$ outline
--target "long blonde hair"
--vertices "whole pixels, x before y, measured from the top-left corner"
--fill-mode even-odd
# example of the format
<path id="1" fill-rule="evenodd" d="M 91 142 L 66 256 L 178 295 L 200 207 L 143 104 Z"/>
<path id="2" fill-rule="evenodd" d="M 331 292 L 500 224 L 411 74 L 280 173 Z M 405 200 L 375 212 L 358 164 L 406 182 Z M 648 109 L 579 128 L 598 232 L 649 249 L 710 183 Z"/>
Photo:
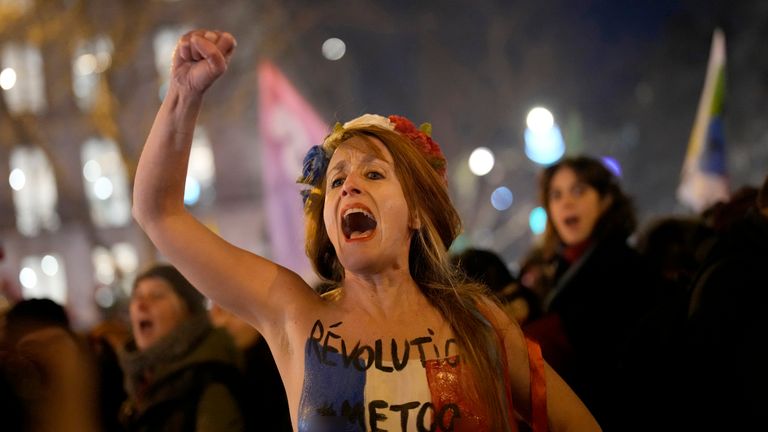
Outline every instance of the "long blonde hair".
<path id="1" fill-rule="evenodd" d="M 504 349 L 499 335 L 489 319 L 480 312 L 478 305 L 489 301 L 484 286 L 465 281 L 451 264 L 447 250 L 461 230 L 461 220 L 449 197 L 446 183 L 418 148 L 406 137 L 396 132 L 373 126 L 364 126 L 336 134 L 335 138 L 325 141 L 323 147 L 329 155 L 341 144 L 354 137 L 377 137 L 392 155 L 397 176 L 401 181 L 411 220 L 420 220 L 420 227 L 411 237 L 409 255 L 410 274 L 428 300 L 450 325 L 460 348 L 463 361 L 474 378 L 467 389 L 486 407 L 489 425 L 493 431 L 510 431 L 512 422 L 511 403 L 506 385 L 508 381 Z M 306 252 L 318 274 L 324 279 L 337 283 L 344 279 L 344 270 L 328 237 L 323 218 L 325 172 L 305 205 L 306 219 Z M 429 197 L 429 203 L 425 202 L 418 197 Z"/>

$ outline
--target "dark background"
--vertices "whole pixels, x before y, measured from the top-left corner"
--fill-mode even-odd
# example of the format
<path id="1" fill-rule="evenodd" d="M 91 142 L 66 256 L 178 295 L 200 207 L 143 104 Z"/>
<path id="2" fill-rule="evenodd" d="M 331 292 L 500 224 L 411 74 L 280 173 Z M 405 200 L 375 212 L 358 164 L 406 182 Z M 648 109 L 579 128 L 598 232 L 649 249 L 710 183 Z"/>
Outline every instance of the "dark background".
<path id="1" fill-rule="evenodd" d="M 10 41 L 31 41 L 43 51 L 48 109 L 42 114 L 11 115 L 3 102 L 0 107 L 0 231 L 6 251 L 5 272 L 17 276 L 20 256 L 52 250 L 64 255 L 71 272 L 87 275 L 70 282 L 70 291 L 89 295 L 92 288 L 83 286 L 91 269 L 86 245 L 107 244 L 119 240 L 137 244 L 142 262 L 154 258 L 152 249 L 135 226 L 99 230 L 91 224 L 81 176 L 79 149 L 86 137 L 102 134 L 116 139 L 131 176 L 158 105 L 158 79 L 153 62 L 152 39 L 157 29 L 167 25 L 216 28 L 233 32 L 239 44 L 228 74 L 212 88 L 200 119 L 212 138 L 216 167 L 215 199 L 195 210 L 201 216 L 220 220 L 260 221 L 261 181 L 260 177 L 256 64 L 265 57 L 275 62 L 326 122 L 343 121 L 364 113 L 403 114 L 417 123 L 428 121 L 448 157 L 452 196 L 466 223 L 463 244 L 494 249 L 514 266 L 535 239 L 528 228 L 528 214 L 536 204 L 536 180 L 540 167 L 525 158 L 523 136 L 526 114 L 533 106 L 544 105 L 552 111 L 565 136 L 568 153 L 615 157 L 623 167 L 623 186 L 634 197 L 642 224 L 662 215 L 691 213 L 677 202 L 675 193 L 704 78 L 713 31 L 718 26 L 725 30 L 728 56 L 726 114 L 727 164 L 732 188 L 761 182 L 768 170 L 768 131 L 765 120 L 768 86 L 768 1 L 669 0 L 398 1 L 94 0 L 37 0 L 21 17 L 10 14 L 6 2 L 0 2 L 0 45 Z M 16 232 L 7 158 L 12 148 L 21 145 L 42 146 L 52 161 L 58 185 L 61 230 L 26 239 Z M 91 112 L 83 112 L 75 105 L 70 78 L 74 40 L 107 33 L 115 45 L 111 68 L 104 72 L 106 102 Z M 477 145 L 493 149 L 497 167 L 482 179 L 468 174 L 466 158 Z M 512 207 L 500 212 L 492 208 L 489 195 L 497 186 L 507 186 L 515 194 Z M 331 36 L 345 41 L 347 54 L 336 62 L 321 56 L 321 43 Z M 263 222 L 249 228 L 249 249 L 268 254 Z M 75 237 L 83 246 L 76 250 L 66 249 Z"/>

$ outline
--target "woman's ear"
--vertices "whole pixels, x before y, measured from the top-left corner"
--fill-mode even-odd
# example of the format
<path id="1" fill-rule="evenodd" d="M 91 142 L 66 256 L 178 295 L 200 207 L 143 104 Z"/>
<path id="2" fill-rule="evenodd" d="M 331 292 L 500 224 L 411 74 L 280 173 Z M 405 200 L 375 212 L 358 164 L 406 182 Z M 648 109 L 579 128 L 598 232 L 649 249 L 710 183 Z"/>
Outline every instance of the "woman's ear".
<path id="1" fill-rule="evenodd" d="M 418 230 L 422 227 L 421 222 L 418 213 L 414 213 L 414 214 L 410 216 L 409 220 L 408 227 L 413 230 Z"/>

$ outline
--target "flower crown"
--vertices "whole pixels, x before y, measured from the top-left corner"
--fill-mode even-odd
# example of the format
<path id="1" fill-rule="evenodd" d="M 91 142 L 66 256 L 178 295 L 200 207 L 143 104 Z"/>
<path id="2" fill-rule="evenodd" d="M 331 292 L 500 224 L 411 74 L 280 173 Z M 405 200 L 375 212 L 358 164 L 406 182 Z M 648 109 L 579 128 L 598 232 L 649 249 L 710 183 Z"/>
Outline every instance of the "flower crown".
<path id="1" fill-rule="evenodd" d="M 301 192 L 305 204 L 310 196 L 315 194 L 322 195 L 319 187 L 325 175 L 331 157 L 336 148 L 332 145 L 338 142 L 342 135 L 346 132 L 363 128 L 374 127 L 395 132 L 406 138 L 426 159 L 447 185 L 446 165 L 446 159 L 439 146 L 431 137 L 432 128 L 430 123 L 424 123 L 418 128 L 408 119 L 402 116 L 392 115 L 385 117 L 374 114 L 366 114 L 342 124 L 336 123 L 331 133 L 326 137 L 321 145 L 316 145 L 310 148 L 304 159 L 302 175 L 298 178 L 297 182 L 311 186 Z"/>

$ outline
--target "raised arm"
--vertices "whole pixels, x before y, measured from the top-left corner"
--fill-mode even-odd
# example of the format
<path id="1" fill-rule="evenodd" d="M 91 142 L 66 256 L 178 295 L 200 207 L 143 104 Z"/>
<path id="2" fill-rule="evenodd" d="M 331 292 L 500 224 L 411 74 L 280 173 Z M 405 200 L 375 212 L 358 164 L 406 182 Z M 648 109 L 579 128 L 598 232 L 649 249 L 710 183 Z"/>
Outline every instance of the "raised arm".
<path id="1" fill-rule="evenodd" d="M 303 280 L 294 273 L 270 261 L 235 247 L 214 234 L 192 216 L 184 207 L 183 198 L 188 162 L 195 124 L 205 92 L 226 70 L 237 42 L 228 32 L 198 30 L 187 33 L 180 39 L 173 55 L 170 86 L 147 139 L 139 161 L 134 186 L 133 215 L 158 249 L 205 295 L 244 318 L 268 336 L 285 322 L 292 309 L 310 301 L 312 293 Z"/>

